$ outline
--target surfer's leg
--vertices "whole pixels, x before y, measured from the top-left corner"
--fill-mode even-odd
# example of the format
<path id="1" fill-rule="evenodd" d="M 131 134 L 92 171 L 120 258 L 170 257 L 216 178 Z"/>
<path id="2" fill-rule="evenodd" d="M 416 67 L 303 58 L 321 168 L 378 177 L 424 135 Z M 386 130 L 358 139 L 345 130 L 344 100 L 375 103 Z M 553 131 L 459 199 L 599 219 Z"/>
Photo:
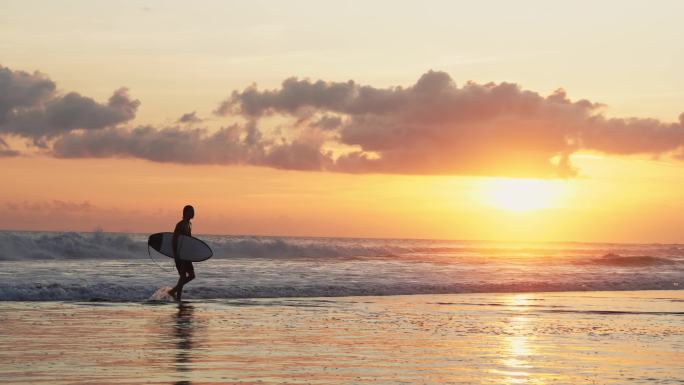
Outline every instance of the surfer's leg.
<path id="1" fill-rule="evenodd" d="M 182 301 L 181 300 L 183 289 L 186 282 L 187 282 L 185 277 L 183 277 L 182 280 L 183 280 L 182 283 L 180 283 L 178 287 L 176 296 L 175 297 L 178 302 Z"/>
<path id="2" fill-rule="evenodd" d="M 186 280 L 184 276 L 181 276 L 178 283 L 177 288 L 175 292 L 174 299 L 175 297 L 176 301 L 180 302 L 181 300 L 183 288 L 186 282 Z"/>
<path id="3" fill-rule="evenodd" d="M 181 261 L 179 273 L 180 273 L 181 277 L 179 280 L 179 285 L 177 291 L 177 300 L 180 301 L 182 296 L 182 292 L 185 285 L 195 278 L 194 269 L 192 262 L 186 261 Z"/>
<path id="4" fill-rule="evenodd" d="M 184 277 L 181 275 L 179 278 L 177 283 L 175 287 L 170 290 L 169 293 L 176 301 L 180 301 L 180 294 L 181 296 L 183 286 L 185 282 Z"/>
<path id="5" fill-rule="evenodd" d="M 187 283 L 191 281 L 195 278 L 194 266 L 193 266 L 192 262 L 188 262 L 186 266 L 187 278 L 186 282 L 184 283 Z"/>
<path id="6" fill-rule="evenodd" d="M 179 273 L 180 275 L 176 298 L 179 302 L 181 301 L 182 293 L 184 286 L 190 281 L 189 277 L 190 275 L 188 265 L 192 266 L 190 262 L 185 261 L 181 261 L 179 265 Z"/>
<path id="7" fill-rule="evenodd" d="M 177 284 L 168 292 L 176 301 L 180 301 L 180 293 L 182 292 L 182 288 L 185 282 L 185 270 L 182 261 L 176 258 L 175 262 L 176 268 L 179 274 L 179 278 Z"/>

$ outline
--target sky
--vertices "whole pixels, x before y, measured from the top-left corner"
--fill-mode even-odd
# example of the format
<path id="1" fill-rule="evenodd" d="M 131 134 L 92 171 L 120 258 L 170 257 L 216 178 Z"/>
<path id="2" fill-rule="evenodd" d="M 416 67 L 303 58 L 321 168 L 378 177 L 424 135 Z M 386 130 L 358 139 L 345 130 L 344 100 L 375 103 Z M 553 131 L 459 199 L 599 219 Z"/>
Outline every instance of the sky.
<path id="1" fill-rule="evenodd" d="M 195 233 L 223 234 L 609 242 L 684 242 L 684 88 L 683 3 L 676 1 L 552 1 L 430 1 L 414 2 L 250 1 L 117 1 L 8 1 L 0 14 L 0 178 L 0 229 L 20 230 L 157 232 L 172 228 L 186 203 L 196 206 Z"/>

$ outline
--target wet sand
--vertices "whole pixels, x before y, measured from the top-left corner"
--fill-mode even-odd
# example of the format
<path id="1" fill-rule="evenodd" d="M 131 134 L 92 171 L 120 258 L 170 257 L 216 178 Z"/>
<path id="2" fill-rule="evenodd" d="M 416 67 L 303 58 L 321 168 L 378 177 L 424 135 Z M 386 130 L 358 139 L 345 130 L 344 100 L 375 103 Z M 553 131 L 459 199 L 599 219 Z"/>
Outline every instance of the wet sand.
<path id="1" fill-rule="evenodd" d="M 422 295 L 403 296 L 191 301 L 181 303 L 43 302 L 0 302 L 0 383 L 33 384 L 182 384 L 255 383 L 326 384 L 355 383 L 552 384 L 684 384 L 684 291 L 634 291 L 624 292 Z"/>

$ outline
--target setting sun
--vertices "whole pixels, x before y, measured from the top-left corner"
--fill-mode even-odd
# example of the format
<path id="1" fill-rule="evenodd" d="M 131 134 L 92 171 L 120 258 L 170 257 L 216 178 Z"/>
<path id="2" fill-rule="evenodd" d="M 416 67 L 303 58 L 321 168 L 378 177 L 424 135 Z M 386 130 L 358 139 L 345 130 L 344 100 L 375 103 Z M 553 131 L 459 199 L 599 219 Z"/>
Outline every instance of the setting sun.
<path id="1" fill-rule="evenodd" d="M 488 205 L 501 209 L 512 211 L 528 211 L 555 207 L 559 202 L 562 191 L 561 181 L 553 180 L 523 179 L 507 178 L 497 178 L 488 181 L 483 184 L 481 191 L 481 199 Z"/>

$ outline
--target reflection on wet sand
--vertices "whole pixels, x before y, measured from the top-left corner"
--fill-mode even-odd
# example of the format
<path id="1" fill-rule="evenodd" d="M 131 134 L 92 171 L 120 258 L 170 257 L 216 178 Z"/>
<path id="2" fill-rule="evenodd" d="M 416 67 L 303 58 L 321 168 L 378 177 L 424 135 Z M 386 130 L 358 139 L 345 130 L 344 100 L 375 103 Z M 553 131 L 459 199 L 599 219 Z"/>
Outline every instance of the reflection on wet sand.
<path id="1" fill-rule="evenodd" d="M 188 373 L 192 370 L 191 366 L 193 358 L 193 348 L 195 347 L 193 317 L 195 309 L 191 304 L 180 302 L 177 311 L 173 316 L 172 324 L 173 326 L 173 340 L 175 344 L 175 365 L 176 371 L 183 373 Z M 189 385 L 193 382 L 186 380 L 174 382 L 175 385 Z"/>
<path id="2" fill-rule="evenodd" d="M 508 328 L 503 332 L 507 335 L 502 339 L 504 357 L 501 361 L 504 369 L 497 372 L 503 376 L 504 383 L 509 384 L 517 384 L 529 382 L 530 370 L 535 369 L 528 359 L 535 353 L 531 349 L 528 339 L 528 335 L 530 331 L 530 320 L 527 315 L 529 302 L 528 294 L 515 294 L 504 300 L 503 303 L 507 304 L 514 314 L 510 316 L 508 323 Z"/>
<path id="3" fill-rule="evenodd" d="M 681 307 L 684 302 L 684 291 L 654 292 L 619 292 L 488 294 L 235 300 L 194 302 L 177 305 L 169 303 L 5 303 L 0 309 L 0 383 L 64 385 L 78 383 L 136 384 L 313 383 L 321 385 L 355 383 L 393 384 L 397 383 L 538 384 L 681 384 L 682 338 L 684 334 Z"/>

